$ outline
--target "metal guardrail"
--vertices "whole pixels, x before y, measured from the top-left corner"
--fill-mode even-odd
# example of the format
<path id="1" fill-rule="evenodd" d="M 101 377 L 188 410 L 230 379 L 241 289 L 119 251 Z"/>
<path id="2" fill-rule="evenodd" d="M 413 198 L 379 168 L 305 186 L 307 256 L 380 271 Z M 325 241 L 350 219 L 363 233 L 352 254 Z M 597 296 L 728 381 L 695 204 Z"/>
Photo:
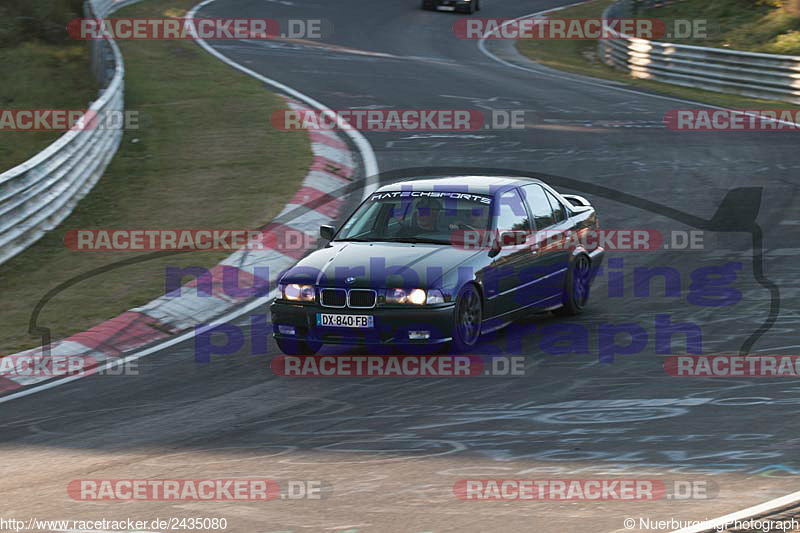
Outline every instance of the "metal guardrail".
<path id="1" fill-rule="evenodd" d="M 122 129 L 105 129 L 99 120 L 97 128 L 68 131 L 37 155 L 0 175 L 0 264 L 20 253 L 62 222 L 72 211 L 80 199 L 90 191 L 102 175 L 121 142 Z M 102 86 L 99 96 L 88 108 L 102 118 L 108 112 L 124 112 L 124 65 L 119 49 L 112 39 L 90 41 L 92 71 Z M 122 7 L 139 0 L 86 0 L 85 16 L 95 18 L 101 18 Z"/>
<path id="2" fill-rule="evenodd" d="M 625 71 L 635 78 L 651 79 L 672 84 L 763 99 L 778 100 L 800 105 L 800 56 L 778 55 L 665 43 L 630 37 L 610 30 L 618 39 L 602 39 L 598 41 L 598 50 L 601 60 L 605 63 Z M 621 0 L 608 7 L 603 14 L 604 18 L 629 18 L 633 11 L 633 1 Z M 649 2 L 638 2 L 646 6 Z"/>

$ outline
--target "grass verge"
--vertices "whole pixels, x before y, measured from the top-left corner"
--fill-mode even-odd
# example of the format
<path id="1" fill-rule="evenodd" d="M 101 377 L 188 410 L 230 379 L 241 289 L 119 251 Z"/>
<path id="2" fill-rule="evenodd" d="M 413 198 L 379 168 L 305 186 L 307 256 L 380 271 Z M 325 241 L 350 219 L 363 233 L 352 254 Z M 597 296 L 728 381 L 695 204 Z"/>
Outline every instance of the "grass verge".
<path id="1" fill-rule="evenodd" d="M 727 108 L 742 109 L 746 108 L 753 109 L 795 109 L 800 107 L 789 103 L 755 99 L 703 90 L 683 87 L 654 81 L 637 79 L 604 64 L 597 55 L 597 40 L 518 40 L 516 44 L 518 51 L 528 58 L 546 66 L 575 73 L 624 83 L 631 86 L 674 97 L 698 101 Z M 595 0 L 584 4 L 552 13 L 552 16 L 560 18 L 598 18 L 614 0 Z"/>
<path id="2" fill-rule="evenodd" d="M 0 285 L 4 319 L 0 324 L 0 353 L 10 353 L 34 345 L 38 339 L 28 336 L 28 323 L 33 306 L 49 290 L 79 274 L 134 256 L 137 252 L 91 252 L 67 250 L 62 240 L 69 229 L 109 228 L 256 228 L 269 222 L 297 190 L 312 160 L 307 133 L 278 131 L 269 124 L 272 112 L 287 107 L 282 99 L 265 89 L 262 83 L 236 71 L 213 58 L 192 41 L 120 41 L 126 67 L 126 110 L 139 112 L 139 129 L 126 131 L 120 148 L 102 179 L 65 222 L 25 252 L 0 267 Z M 163 291 L 165 266 L 212 266 L 230 253 L 223 251 L 198 251 L 178 254 L 112 270 L 77 284 L 56 296 L 43 310 L 39 323 L 52 329 L 55 338 L 81 331 L 159 296 Z M 149 1 L 124 9 L 114 16 L 147 17 L 182 16 L 197 0 Z"/>
<path id="3" fill-rule="evenodd" d="M 96 98 L 99 87 L 89 69 L 89 49 L 86 43 L 71 40 L 65 30 L 70 19 L 81 16 L 81 0 L 26 0 L 0 6 L 0 92 L 0 109 L 84 109 Z M 21 163 L 38 153 L 63 133 L 55 131 L 0 131 L 0 173 Z"/>
<path id="4" fill-rule="evenodd" d="M 751 0 L 683 0 L 658 8 L 652 8 L 641 12 L 640 16 L 659 18 L 669 21 L 674 19 L 706 21 L 707 30 L 702 34 L 673 41 L 678 43 L 714 47 L 728 47 L 732 49 L 770 53 L 795 55 L 800 54 L 800 17 L 791 13 L 786 2 L 764 0 L 756 2 Z"/>

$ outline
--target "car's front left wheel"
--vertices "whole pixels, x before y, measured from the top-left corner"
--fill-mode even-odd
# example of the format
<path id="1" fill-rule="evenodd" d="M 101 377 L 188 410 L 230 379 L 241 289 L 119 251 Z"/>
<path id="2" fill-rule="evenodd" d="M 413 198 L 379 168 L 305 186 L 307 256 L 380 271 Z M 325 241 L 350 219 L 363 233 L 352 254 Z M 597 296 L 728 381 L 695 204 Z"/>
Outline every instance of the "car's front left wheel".
<path id="1" fill-rule="evenodd" d="M 473 348 L 477 343 L 481 333 L 482 315 L 482 306 L 481 297 L 476 287 L 472 284 L 467 284 L 460 292 L 456 300 L 454 315 L 454 322 L 452 348 L 457 352 L 462 352 Z"/>
<path id="2" fill-rule="evenodd" d="M 281 352 L 287 355 L 314 355 L 320 350 L 322 345 L 319 343 L 315 343 L 289 339 L 281 338 L 277 338 L 276 343 Z"/>

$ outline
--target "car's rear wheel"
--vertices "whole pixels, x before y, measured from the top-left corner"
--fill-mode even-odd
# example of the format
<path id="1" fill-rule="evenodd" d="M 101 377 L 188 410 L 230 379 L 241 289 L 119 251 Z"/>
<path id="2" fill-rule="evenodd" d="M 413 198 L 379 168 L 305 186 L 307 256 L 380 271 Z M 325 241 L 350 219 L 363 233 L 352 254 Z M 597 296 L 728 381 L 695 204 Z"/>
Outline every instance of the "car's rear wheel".
<path id="1" fill-rule="evenodd" d="M 591 262 L 588 256 L 584 254 L 580 254 L 574 260 L 565 277 L 564 286 L 562 293 L 562 307 L 558 310 L 560 314 L 573 316 L 581 313 L 588 302 L 591 277 Z"/>
<path id="2" fill-rule="evenodd" d="M 454 315 L 454 322 L 452 348 L 457 352 L 462 352 L 471 349 L 476 345 L 481 332 L 482 314 L 482 304 L 480 295 L 476 287 L 472 284 L 467 284 L 460 292 L 456 300 Z"/>
<path id="3" fill-rule="evenodd" d="M 319 343 L 315 343 L 289 339 L 281 338 L 277 338 L 276 341 L 278 347 L 285 355 L 314 355 L 320 350 L 322 345 Z"/>

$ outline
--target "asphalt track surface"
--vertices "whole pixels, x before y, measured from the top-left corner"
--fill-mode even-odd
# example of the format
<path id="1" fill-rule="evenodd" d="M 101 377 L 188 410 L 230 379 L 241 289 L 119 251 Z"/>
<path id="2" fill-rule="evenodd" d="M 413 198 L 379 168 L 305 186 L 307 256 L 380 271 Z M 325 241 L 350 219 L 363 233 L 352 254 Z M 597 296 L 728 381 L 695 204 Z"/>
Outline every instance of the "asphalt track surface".
<path id="1" fill-rule="evenodd" d="M 5 516 L 63 519 L 225 517 L 231 531 L 482 531 L 498 528 L 531 531 L 622 531 L 624 517 L 687 520 L 714 517 L 797 490 L 800 382 L 792 379 L 689 379 L 668 377 L 655 347 L 655 315 L 700 326 L 704 354 L 797 354 L 798 228 L 797 178 L 800 167 L 796 133 L 760 132 L 681 133 L 668 130 L 661 121 L 668 110 L 696 105 L 638 92 L 613 84 L 551 71 L 519 59 L 505 42 L 488 42 L 489 51 L 521 67 L 513 68 L 481 53 L 476 42 L 456 39 L 450 28 L 459 15 L 420 11 L 417 1 L 217 0 L 197 16 L 326 19 L 336 30 L 321 43 L 228 41 L 211 45 L 238 63 L 299 90 L 331 108 L 526 109 L 529 118 L 526 129 L 469 132 L 366 132 L 385 178 L 453 172 L 541 173 L 559 190 L 586 195 L 597 208 L 604 228 L 641 228 L 667 231 L 705 229 L 703 251 L 610 252 L 609 257 L 623 259 L 624 296 L 614 297 L 606 275 L 598 276 L 587 313 L 573 320 L 541 316 L 484 337 L 474 353 L 524 357 L 525 376 L 458 379 L 364 378 L 281 378 L 268 365 L 278 352 L 270 339 L 266 356 L 246 348 L 199 365 L 190 341 L 138 360 L 138 376 L 95 376 L 3 404 L 0 416 L 0 490 Z M 705 481 L 720 489 L 714 499 L 644 502 L 461 502 L 452 495 L 453 483 L 466 478 L 638 478 Z M 238 477 L 319 480 L 332 489 L 322 501 L 224 502 L 84 502 L 70 500 L 65 489 L 70 480 L 138 478 L 190 479 Z M 733 287 L 743 295 L 734 305 L 715 307 L 692 304 L 691 274 L 698 268 L 741 262 Z M 636 323 L 646 332 L 646 346 L 634 354 L 614 356 L 613 363 L 599 363 L 601 325 Z M 588 353 L 551 354 L 542 346 L 542 329 L 564 321 L 587 333 Z M 634 295 L 632 273 L 635 267 L 670 267 L 680 272 L 680 294 L 665 297 L 662 282 L 654 281 L 650 296 Z M 515 17 L 556 6 L 559 2 L 486 0 L 480 17 Z M 685 353 L 685 335 L 675 335 L 670 353 Z M 326 348 L 325 353 L 369 354 L 364 349 Z M 253 117 L 266 128 L 270 117 Z M 247 330 L 248 316 L 235 321 Z"/>

